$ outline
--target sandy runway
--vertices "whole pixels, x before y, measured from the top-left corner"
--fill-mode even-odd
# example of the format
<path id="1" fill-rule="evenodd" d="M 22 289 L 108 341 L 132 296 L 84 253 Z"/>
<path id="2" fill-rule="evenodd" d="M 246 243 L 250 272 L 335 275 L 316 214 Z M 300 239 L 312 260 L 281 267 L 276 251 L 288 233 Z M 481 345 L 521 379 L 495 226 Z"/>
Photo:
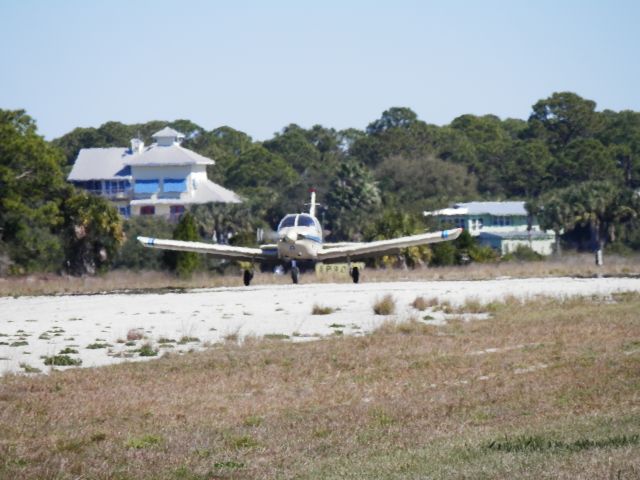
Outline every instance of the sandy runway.
<path id="1" fill-rule="evenodd" d="M 270 335 L 302 340 L 339 333 L 357 335 L 370 331 L 390 317 L 376 316 L 371 308 L 377 298 L 390 293 L 397 301 L 397 310 L 392 319 L 402 320 L 419 313 L 409 305 L 418 295 L 459 305 L 469 298 L 485 302 L 511 295 L 521 298 L 529 298 L 541 295 L 562 296 L 603 296 L 622 291 L 640 291 L 640 279 L 624 278 L 577 279 L 573 278 L 544 278 L 540 279 L 503 279 L 484 281 L 397 282 L 361 284 L 312 284 L 203 289 L 180 293 L 136 294 L 113 294 L 0 298 L 0 374 L 37 369 L 46 373 L 51 367 L 44 365 L 44 357 L 56 355 L 66 348 L 71 359 L 81 359 L 83 367 L 105 365 L 123 361 L 152 359 L 162 355 L 164 351 L 183 351 L 203 348 L 227 338 Z M 337 310 L 329 315 L 311 315 L 313 304 L 331 307 Z M 141 356 L 141 347 L 146 344 L 158 356 Z M 145 338 L 139 339 L 126 338 L 133 329 L 139 331 Z M 443 321 L 442 316 L 434 315 L 434 322 Z"/>

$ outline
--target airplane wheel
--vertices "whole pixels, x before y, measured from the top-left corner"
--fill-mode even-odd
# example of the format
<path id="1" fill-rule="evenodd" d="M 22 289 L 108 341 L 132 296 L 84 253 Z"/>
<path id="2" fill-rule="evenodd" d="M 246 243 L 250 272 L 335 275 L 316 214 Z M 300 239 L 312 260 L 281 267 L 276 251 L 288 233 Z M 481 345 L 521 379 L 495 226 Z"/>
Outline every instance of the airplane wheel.
<path id="1" fill-rule="evenodd" d="M 245 286 L 249 286 L 251 281 L 253 277 L 253 272 L 249 270 L 245 270 L 243 276 L 243 281 Z"/>
<path id="2" fill-rule="evenodd" d="M 353 282 L 357 284 L 359 281 L 359 268 L 357 267 L 353 267 L 351 271 L 351 274 Z"/>
<path id="3" fill-rule="evenodd" d="M 299 280 L 299 276 L 300 272 L 299 268 L 297 266 L 291 268 L 291 277 L 294 284 L 297 284 Z"/>

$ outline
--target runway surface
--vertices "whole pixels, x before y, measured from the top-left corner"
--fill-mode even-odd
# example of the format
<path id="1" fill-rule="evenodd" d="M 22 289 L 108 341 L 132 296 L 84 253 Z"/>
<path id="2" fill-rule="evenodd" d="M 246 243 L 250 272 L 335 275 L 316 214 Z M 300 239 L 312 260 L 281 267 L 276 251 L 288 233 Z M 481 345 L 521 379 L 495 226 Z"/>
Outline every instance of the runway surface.
<path id="1" fill-rule="evenodd" d="M 626 278 L 540 278 L 536 279 L 502 279 L 482 281 L 395 282 L 354 284 L 311 284 L 202 289 L 179 293 L 71 295 L 10 298 L 0 298 L 0 374 L 25 371 L 32 367 L 46 373 L 51 367 L 44 365 L 44 357 L 56 355 L 66 348 L 78 351 L 68 356 L 82 360 L 82 367 L 106 365 L 118 362 L 158 358 L 165 351 L 177 352 L 202 349 L 226 339 L 241 339 L 248 335 L 288 338 L 295 342 L 335 334 L 360 335 L 370 331 L 389 319 L 401 321 L 413 316 L 422 319 L 425 314 L 412 308 L 410 304 L 418 295 L 457 305 L 471 298 L 484 303 L 511 295 L 520 298 L 532 298 L 536 296 L 604 296 L 623 291 L 640 291 L 640 279 Z M 390 317 L 375 315 L 372 308 L 375 301 L 387 294 L 392 295 L 396 301 L 396 313 Z M 311 315 L 314 304 L 334 308 L 335 312 L 328 315 Z M 154 357 L 140 356 L 140 347 L 146 343 L 159 353 Z M 433 312 L 428 322 L 447 321 L 442 312 Z M 128 340 L 134 330 L 145 337 L 137 340 Z"/>

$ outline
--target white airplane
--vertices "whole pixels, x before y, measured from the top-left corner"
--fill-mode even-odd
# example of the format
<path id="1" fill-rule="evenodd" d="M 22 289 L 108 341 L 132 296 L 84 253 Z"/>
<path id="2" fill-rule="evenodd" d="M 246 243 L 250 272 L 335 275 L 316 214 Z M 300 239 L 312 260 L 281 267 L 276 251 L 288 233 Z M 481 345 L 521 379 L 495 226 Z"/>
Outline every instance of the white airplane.
<path id="1" fill-rule="evenodd" d="M 349 263 L 349 272 L 354 283 L 358 283 L 360 275 L 359 268 L 351 266 L 351 261 L 361 259 L 398 253 L 402 248 L 457 239 L 461 232 L 462 228 L 408 236 L 393 239 L 368 242 L 323 243 L 323 233 L 320 223 L 316 217 L 316 193 L 312 190 L 309 213 L 289 214 L 282 218 L 277 229 L 278 243 L 262 245 L 258 248 L 242 247 L 198 242 L 136 237 L 146 247 L 169 250 L 206 253 L 221 259 L 235 260 L 266 263 L 289 265 L 293 283 L 298 283 L 300 271 L 299 264 L 306 264 L 344 262 Z M 253 270 L 246 269 L 243 275 L 244 284 L 248 287 L 253 277 Z"/>

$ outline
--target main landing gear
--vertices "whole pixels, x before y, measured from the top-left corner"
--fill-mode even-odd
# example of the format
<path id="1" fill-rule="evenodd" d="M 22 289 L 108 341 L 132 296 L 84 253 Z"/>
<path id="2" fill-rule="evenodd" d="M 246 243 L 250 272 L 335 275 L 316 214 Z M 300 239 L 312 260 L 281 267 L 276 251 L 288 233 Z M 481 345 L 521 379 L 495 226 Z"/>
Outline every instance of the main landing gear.
<path id="1" fill-rule="evenodd" d="M 359 269 L 358 267 L 353 267 L 352 269 L 351 267 L 349 272 L 351 277 L 353 281 L 353 283 L 357 284 L 359 281 L 360 274 Z"/>

